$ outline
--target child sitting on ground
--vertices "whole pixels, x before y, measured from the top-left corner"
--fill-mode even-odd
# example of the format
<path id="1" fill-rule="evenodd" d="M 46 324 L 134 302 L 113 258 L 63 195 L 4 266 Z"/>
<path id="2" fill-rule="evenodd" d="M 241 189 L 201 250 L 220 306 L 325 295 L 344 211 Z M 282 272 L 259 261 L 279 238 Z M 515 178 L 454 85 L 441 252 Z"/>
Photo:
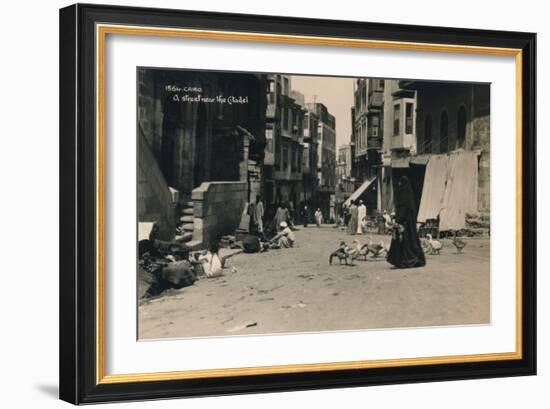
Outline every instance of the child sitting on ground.
<path id="1" fill-rule="evenodd" d="M 198 257 L 198 262 L 201 263 L 202 268 L 207 278 L 212 278 L 219 277 L 223 275 L 223 271 L 225 267 L 225 261 L 229 258 L 235 254 L 233 254 L 223 257 L 219 256 L 219 245 L 217 241 L 215 241 L 210 244 L 208 251 Z M 231 272 L 236 272 L 235 267 L 231 267 Z"/>

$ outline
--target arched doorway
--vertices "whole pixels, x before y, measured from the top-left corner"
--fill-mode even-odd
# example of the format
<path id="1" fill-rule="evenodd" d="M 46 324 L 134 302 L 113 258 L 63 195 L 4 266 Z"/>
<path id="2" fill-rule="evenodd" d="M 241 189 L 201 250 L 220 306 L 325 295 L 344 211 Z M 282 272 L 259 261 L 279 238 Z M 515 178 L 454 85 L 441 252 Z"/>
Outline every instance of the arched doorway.
<path id="1" fill-rule="evenodd" d="M 449 148 L 448 131 L 448 116 L 446 111 L 441 112 L 440 125 L 440 152 L 443 153 L 448 152 Z"/>
<path id="2" fill-rule="evenodd" d="M 457 116 L 457 148 L 464 148 L 465 146 L 466 127 L 467 119 L 466 111 L 464 107 L 465 106 L 461 106 L 458 111 Z"/>
<path id="3" fill-rule="evenodd" d="M 195 153 L 194 158 L 193 181 L 193 187 L 195 188 L 201 185 L 201 183 L 208 180 L 208 177 L 206 169 L 207 157 L 207 125 L 206 110 L 203 103 L 199 103 L 197 110 L 197 119 L 195 135 Z"/>
<path id="4" fill-rule="evenodd" d="M 164 103 L 162 130 L 160 153 L 160 162 L 159 164 L 166 181 L 169 186 L 175 186 L 175 151 L 177 135 L 181 127 L 182 116 L 180 103 L 172 100 L 172 98 L 168 96 Z"/>
<path id="5" fill-rule="evenodd" d="M 424 146 L 424 152 L 427 153 L 432 153 L 432 119 L 430 115 L 429 114 L 426 118 L 425 123 Z"/>

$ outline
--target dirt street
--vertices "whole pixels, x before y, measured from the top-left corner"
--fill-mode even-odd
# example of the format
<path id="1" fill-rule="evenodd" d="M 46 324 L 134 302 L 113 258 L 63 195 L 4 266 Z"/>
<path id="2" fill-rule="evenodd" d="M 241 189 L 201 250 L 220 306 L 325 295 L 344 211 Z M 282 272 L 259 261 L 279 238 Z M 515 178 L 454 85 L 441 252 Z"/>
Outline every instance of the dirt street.
<path id="1" fill-rule="evenodd" d="M 146 302 L 139 307 L 139 338 L 152 338 L 202 336 L 224 336 L 248 334 L 442 325 L 488 323 L 490 319 L 490 305 L 489 238 L 466 238 L 467 245 L 462 254 L 458 254 L 450 240 L 445 240 L 441 254 L 428 256 L 426 267 L 411 269 L 392 269 L 383 256 L 378 259 L 358 260 L 351 266 L 328 263 L 328 257 L 342 238 L 349 244 L 355 238 L 366 243 L 366 236 L 351 236 L 331 226 L 300 228 L 295 232 L 297 243 L 294 249 L 274 250 L 260 254 L 239 254 L 228 260 L 228 265 L 236 267 L 234 274 L 228 268 L 225 276 L 214 279 L 201 279 L 193 285 Z M 373 242 L 390 241 L 390 237 L 373 235 Z"/>

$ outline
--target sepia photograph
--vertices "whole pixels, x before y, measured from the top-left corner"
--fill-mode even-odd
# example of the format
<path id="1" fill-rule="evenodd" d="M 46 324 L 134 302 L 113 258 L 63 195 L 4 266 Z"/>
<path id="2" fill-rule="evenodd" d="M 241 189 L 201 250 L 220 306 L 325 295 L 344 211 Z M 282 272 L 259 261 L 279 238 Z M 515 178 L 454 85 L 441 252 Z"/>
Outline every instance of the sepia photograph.
<path id="1" fill-rule="evenodd" d="M 139 339 L 228 336 L 466 325 L 491 324 L 490 263 L 490 118 L 491 84 L 393 78 L 370 78 L 137 67 L 137 85 L 137 315 Z"/>

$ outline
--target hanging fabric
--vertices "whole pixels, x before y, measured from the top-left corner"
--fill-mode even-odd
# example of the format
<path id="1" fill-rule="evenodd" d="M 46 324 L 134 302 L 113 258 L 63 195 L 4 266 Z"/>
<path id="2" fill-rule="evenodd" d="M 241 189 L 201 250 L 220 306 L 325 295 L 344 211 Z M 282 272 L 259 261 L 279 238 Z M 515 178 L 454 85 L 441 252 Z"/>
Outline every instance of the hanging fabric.
<path id="1" fill-rule="evenodd" d="M 448 155 L 432 155 L 428 161 L 425 174 L 421 199 L 420 204 L 417 221 L 424 222 L 429 219 L 436 219 L 440 214 L 444 206 L 444 199 L 446 186 Z"/>
<path id="2" fill-rule="evenodd" d="M 478 174 L 477 153 L 470 151 L 459 151 L 449 155 L 447 170 L 447 179 L 443 205 L 440 215 L 440 222 L 439 227 L 440 231 L 454 230 L 458 230 L 465 227 L 465 218 L 467 213 L 475 213 L 477 210 L 478 186 Z"/>

